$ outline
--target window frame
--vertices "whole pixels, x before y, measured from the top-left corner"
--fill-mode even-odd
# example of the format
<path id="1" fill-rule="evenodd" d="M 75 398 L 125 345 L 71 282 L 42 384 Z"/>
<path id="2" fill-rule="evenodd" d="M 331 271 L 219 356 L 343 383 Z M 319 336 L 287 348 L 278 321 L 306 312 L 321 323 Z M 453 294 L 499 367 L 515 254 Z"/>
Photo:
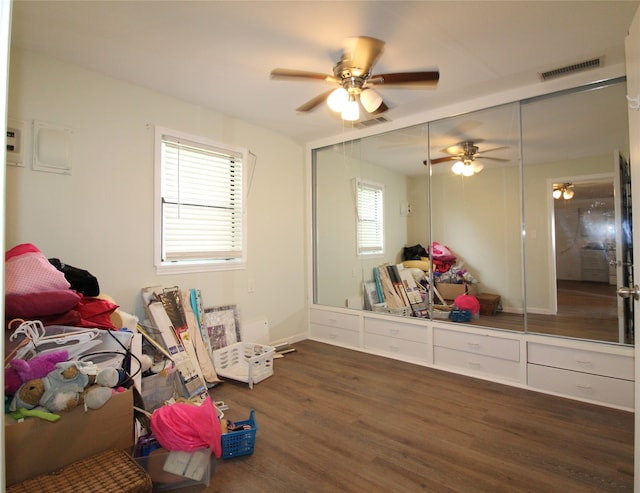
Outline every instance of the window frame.
<path id="1" fill-rule="evenodd" d="M 385 253 L 385 232 L 384 209 L 384 202 L 385 188 L 384 184 L 358 178 L 355 181 L 356 203 L 356 252 L 358 257 L 370 259 L 380 257 L 384 257 Z M 379 242 L 378 249 L 371 251 L 363 251 L 361 244 L 361 224 L 365 223 L 361 218 L 361 191 L 365 190 L 374 191 L 379 197 L 379 202 L 377 205 L 379 209 L 379 218 L 376 222 L 376 226 L 379 231 Z"/>
<path id="2" fill-rule="evenodd" d="M 167 274 L 194 273 L 215 271 L 244 269 L 246 265 L 247 247 L 247 176 L 248 150 L 244 148 L 225 144 L 211 140 L 201 136 L 197 136 L 159 126 L 155 126 L 154 143 L 154 264 L 157 275 Z M 241 211 L 242 245 L 240 254 L 237 258 L 221 259 L 205 259 L 162 261 L 163 243 L 163 232 L 162 181 L 163 165 L 162 158 L 163 140 L 165 136 L 171 139 L 184 141 L 223 154 L 233 156 L 240 156 L 242 173 L 242 202 Z"/>

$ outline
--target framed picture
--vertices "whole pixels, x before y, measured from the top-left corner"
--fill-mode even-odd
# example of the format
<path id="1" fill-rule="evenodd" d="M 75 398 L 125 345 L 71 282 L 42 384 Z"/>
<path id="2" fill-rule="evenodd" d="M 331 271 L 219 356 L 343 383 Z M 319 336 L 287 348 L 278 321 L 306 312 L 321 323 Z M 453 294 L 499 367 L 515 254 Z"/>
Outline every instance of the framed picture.
<path id="1" fill-rule="evenodd" d="M 374 305 L 381 302 L 379 299 L 376 285 L 375 281 L 366 281 L 363 283 L 364 295 L 364 309 L 372 311 Z"/>
<path id="2" fill-rule="evenodd" d="M 219 349 L 241 341 L 239 317 L 239 313 L 237 305 L 227 305 L 225 306 L 213 307 L 204 309 L 204 323 L 205 331 L 208 336 L 211 346 L 213 350 Z"/>

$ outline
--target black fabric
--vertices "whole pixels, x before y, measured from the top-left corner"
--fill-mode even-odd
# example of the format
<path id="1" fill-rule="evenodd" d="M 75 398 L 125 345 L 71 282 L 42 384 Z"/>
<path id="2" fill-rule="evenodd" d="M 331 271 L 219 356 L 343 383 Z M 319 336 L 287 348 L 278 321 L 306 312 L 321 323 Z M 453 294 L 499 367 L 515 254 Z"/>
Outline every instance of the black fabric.
<path id="1" fill-rule="evenodd" d="M 64 274 L 65 278 L 70 283 L 70 288 L 86 296 L 93 297 L 98 296 L 100 292 L 99 284 L 97 278 L 86 270 L 74 267 L 63 263 L 57 258 L 50 258 L 49 261 L 54 267 Z"/>
<path id="2" fill-rule="evenodd" d="M 403 252 L 403 260 L 421 260 L 422 257 L 428 257 L 428 254 L 423 246 L 419 244 L 415 244 L 417 245 L 409 247 L 404 247 Z"/>

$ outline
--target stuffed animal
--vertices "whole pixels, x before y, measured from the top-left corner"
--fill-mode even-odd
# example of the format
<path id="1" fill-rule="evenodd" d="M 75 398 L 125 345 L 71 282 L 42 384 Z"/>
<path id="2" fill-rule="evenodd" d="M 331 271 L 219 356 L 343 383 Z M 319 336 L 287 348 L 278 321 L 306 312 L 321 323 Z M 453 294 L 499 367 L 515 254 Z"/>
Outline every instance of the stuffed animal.
<path id="1" fill-rule="evenodd" d="M 111 397 L 113 392 L 111 387 L 117 385 L 119 376 L 117 370 L 113 368 L 107 368 L 99 370 L 89 362 L 72 361 L 57 364 L 55 369 L 43 378 L 29 380 L 22 385 L 15 396 L 10 406 L 10 412 L 21 408 L 30 409 L 41 407 L 53 413 L 70 410 L 83 404 L 90 409 L 97 409 L 103 406 Z"/>
<path id="2" fill-rule="evenodd" d="M 5 394 L 14 396 L 22 384 L 29 380 L 40 378 L 44 377 L 56 368 L 56 363 L 65 362 L 69 359 L 68 351 L 62 350 L 40 354 L 35 356 L 29 360 L 14 358 L 5 369 L 4 379 L 5 385 Z"/>

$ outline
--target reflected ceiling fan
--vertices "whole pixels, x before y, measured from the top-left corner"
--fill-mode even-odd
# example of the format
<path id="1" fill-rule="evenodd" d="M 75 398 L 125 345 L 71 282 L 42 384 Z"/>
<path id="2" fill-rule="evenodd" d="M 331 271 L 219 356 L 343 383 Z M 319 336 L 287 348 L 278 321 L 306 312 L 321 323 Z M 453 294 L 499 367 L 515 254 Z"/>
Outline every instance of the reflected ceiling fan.
<path id="1" fill-rule="evenodd" d="M 482 159 L 506 162 L 510 159 L 497 158 L 483 155 L 486 153 L 508 148 L 508 146 L 503 146 L 481 151 L 474 141 L 465 141 L 442 150 L 452 155 L 431 160 L 431 164 L 438 164 L 444 162 L 455 161 L 452 167 L 452 171 L 456 174 L 467 176 L 471 176 L 480 172 L 484 168 L 483 164 L 476 162 L 476 159 Z M 422 162 L 426 165 L 427 161 Z"/>
<path id="2" fill-rule="evenodd" d="M 297 108 L 298 112 L 307 112 L 316 108 L 325 101 L 333 111 L 339 112 L 343 120 L 354 121 L 360 119 L 360 105 L 369 114 L 379 114 L 389 109 L 373 86 L 396 86 L 400 85 L 427 86 L 434 86 L 439 80 L 439 71 L 406 72 L 400 73 L 372 74 L 373 67 L 382 53 L 385 42 L 371 37 L 362 36 L 347 39 L 347 45 L 340 60 L 336 64 L 333 69 L 333 76 L 320 73 L 278 68 L 271 71 L 271 79 L 298 80 L 303 79 L 321 81 L 337 84 L 341 87 L 324 92 Z"/>

